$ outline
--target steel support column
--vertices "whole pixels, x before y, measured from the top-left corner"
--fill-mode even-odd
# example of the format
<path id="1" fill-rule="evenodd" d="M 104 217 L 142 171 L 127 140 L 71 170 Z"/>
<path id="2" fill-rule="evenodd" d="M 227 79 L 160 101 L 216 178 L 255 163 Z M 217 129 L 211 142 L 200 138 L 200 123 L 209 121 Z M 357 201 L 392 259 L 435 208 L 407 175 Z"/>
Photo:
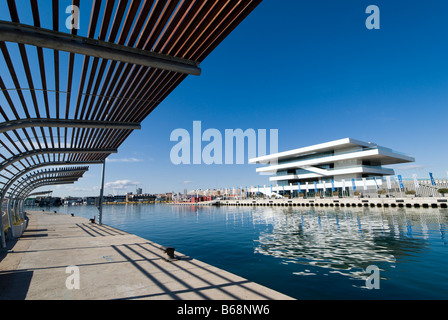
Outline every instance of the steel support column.
<path id="1" fill-rule="evenodd" d="M 105 159 L 103 162 L 101 184 L 100 194 L 99 203 L 98 210 L 99 208 L 99 225 L 102 225 L 103 204 L 104 187 L 105 175 Z"/>

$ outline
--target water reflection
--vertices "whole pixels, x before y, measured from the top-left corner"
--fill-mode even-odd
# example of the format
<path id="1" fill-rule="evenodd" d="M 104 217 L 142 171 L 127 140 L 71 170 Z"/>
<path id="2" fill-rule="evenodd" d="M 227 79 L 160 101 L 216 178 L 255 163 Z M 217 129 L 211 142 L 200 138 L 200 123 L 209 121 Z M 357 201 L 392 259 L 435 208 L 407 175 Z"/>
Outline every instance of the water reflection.
<path id="1" fill-rule="evenodd" d="M 260 232 L 255 249 L 255 253 L 279 258 L 283 264 L 297 264 L 322 268 L 327 268 L 329 273 L 337 273 L 357 279 L 365 279 L 364 270 L 370 265 L 379 265 L 393 268 L 398 261 L 404 260 L 408 257 L 422 254 L 429 250 L 428 237 L 439 238 L 443 245 L 447 245 L 446 237 L 447 209 L 425 210 L 384 210 L 365 208 L 355 210 L 345 209 L 325 210 L 266 208 L 252 210 L 250 219 L 254 224 L 267 226 Z M 236 222 L 243 217 L 234 212 L 226 220 Z M 315 275 L 310 270 L 306 269 L 294 273 L 298 275 Z"/>

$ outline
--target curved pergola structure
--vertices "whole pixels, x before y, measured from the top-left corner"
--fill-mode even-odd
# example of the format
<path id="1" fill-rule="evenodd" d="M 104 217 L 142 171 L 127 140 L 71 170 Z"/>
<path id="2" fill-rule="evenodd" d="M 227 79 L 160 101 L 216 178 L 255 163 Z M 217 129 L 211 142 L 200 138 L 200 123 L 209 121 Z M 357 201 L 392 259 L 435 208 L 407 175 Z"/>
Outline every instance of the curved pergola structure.
<path id="1" fill-rule="evenodd" d="M 10 184 L 7 206 L 6 210 L 7 214 L 7 221 L 9 225 L 12 225 L 14 221 L 19 220 L 24 218 L 23 206 L 23 202 L 29 194 L 36 188 L 49 185 L 74 183 L 80 179 L 89 168 L 88 166 L 82 166 L 80 167 L 74 167 L 56 168 L 41 170 L 36 170 L 24 176 Z M 0 228 L 3 228 L 6 219 L 0 219 Z M 13 238 L 15 236 L 13 230 L 11 230 Z"/>
<path id="2" fill-rule="evenodd" d="M 3 17 L 8 13 L 9 19 L 0 20 L 0 190 L 4 215 L 4 201 L 12 180 L 16 181 L 32 168 L 93 163 L 104 163 L 106 158 L 117 150 L 132 132 L 139 129 L 142 121 L 189 75 L 199 76 L 201 72 L 200 63 L 260 4 L 261 0 L 74 0 L 70 3 L 79 9 L 80 20 L 84 23 L 81 29 L 71 28 L 66 22 L 70 15 L 64 13 L 66 8 L 62 8 L 59 0 L 37 1 L 6 0 Z"/>

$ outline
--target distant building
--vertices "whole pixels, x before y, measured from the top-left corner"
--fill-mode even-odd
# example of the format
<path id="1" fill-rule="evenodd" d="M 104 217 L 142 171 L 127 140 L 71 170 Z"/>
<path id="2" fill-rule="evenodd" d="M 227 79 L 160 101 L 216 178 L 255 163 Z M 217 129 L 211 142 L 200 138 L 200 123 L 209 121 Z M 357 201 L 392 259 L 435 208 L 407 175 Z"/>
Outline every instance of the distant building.
<path id="1" fill-rule="evenodd" d="M 68 196 L 63 199 L 63 204 L 66 205 L 79 205 L 83 204 L 83 199 L 80 197 L 72 197 Z"/>
<path id="2" fill-rule="evenodd" d="M 147 194 L 135 194 L 129 193 L 127 194 L 126 195 L 126 202 L 130 203 L 135 202 L 153 202 L 156 200 L 156 196 L 155 195 Z"/>
<path id="3" fill-rule="evenodd" d="M 62 204 L 62 199 L 58 197 L 38 197 L 35 199 L 35 203 L 39 206 L 41 207 L 52 206 L 61 206 Z"/>
<path id="4" fill-rule="evenodd" d="M 27 198 L 24 203 L 25 206 L 35 206 L 36 204 L 35 200 L 37 199 L 33 198 Z"/>
<path id="5" fill-rule="evenodd" d="M 91 196 L 89 197 L 84 197 L 83 200 L 83 204 L 86 205 L 95 205 L 95 198 L 97 197 L 93 197 Z"/>
<path id="6" fill-rule="evenodd" d="M 298 190 L 305 190 L 312 191 L 318 189 L 335 189 L 354 186 L 364 188 L 382 184 L 382 177 L 394 175 L 394 170 L 382 166 L 401 163 L 414 162 L 414 158 L 370 142 L 365 142 L 348 138 L 328 142 L 251 159 L 249 163 L 269 164 L 256 169 L 257 173 L 272 174 L 269 179 L 274 187 L 263 187 L 262 193 L 276 192 L 282 192 Z"/>
<path id="7" fill-rule="evenodd" d="M 126 195 L 114 195 L 113 198 L 113 202 L 126 202 Z"/>

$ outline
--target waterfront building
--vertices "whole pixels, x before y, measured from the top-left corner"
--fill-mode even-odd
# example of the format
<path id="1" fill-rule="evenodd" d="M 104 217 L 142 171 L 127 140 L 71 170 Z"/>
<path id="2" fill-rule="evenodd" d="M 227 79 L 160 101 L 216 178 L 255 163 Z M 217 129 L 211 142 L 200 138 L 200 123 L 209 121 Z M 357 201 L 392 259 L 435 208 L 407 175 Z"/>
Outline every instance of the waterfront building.
<path id="1" fill-rule="evenodd" d="M 95 205 L 95 198 L 97 197 L 91 196 L 87 196 L 89 197 L 84 197 L 83 200 L 83 204 L 86 205 Z"/>
<path id="2" fill-rule="evenodd" d="M 83 199 L 80 197 L 74 197 L 68 196 L 63 199 L 63 204 L 66 205 L 79 205 L 83 204 Z"/>
<path id="3" fill-rule="evenodd" d="M 35 198 L 27 198 L 24 202 L 24 206 L 35 206 L 36 204 Z"/>
<path id="4" fill-rule="evenodd" d="M 125 203 L 126 201 L 126 195 L 114 195 L 110 194 L 108 195 L 103 197 L 103 202 L 110 203 Z"/>
<path id="5" fill-rule="evenodd" d="M 321 191 L 325 193 L 346 191 L 350 189 L 354 191 L 358 188 L 361 192 L 370 187 L 380 188 L 383 183 L 383 177 L 391 176 L 395 174 L 393 169 L 383 166 L 416 161 L 413 157 L 376 144 L 371 142 L 365 142 L 349 138 L 337 140 L 273 154 L 250 159 L 248 163 L 257 164 L 268 164 L 256 169 L 258 173 L 271 175 L 269 179 L 272 186 L 257 187 L 256 192 L 260 191 L 265 194 L 278 193 L 284 194 L 297 192 L 314 194 Z"/>
<path id="6" fill-rule="evenodd" d="M 125 195 L 127 196 L 126 197 L 125 201 L 128 203 L 150 203 L 155 202 L 156 198 L 156 196 L 155 195 L 144 193 L 146 194 L 140 193 L 136 194 L 129 193 Z"/>
<path id="7" fill-rule="evenodd" d="M 59 197 L 53 197 L 49 196 L 51 197 L 38 197 L 35 199 L 35 203 L 39 206 L 42 207 L 57 206 L 61 206 L 62 204 L 62 199 Z"/>

